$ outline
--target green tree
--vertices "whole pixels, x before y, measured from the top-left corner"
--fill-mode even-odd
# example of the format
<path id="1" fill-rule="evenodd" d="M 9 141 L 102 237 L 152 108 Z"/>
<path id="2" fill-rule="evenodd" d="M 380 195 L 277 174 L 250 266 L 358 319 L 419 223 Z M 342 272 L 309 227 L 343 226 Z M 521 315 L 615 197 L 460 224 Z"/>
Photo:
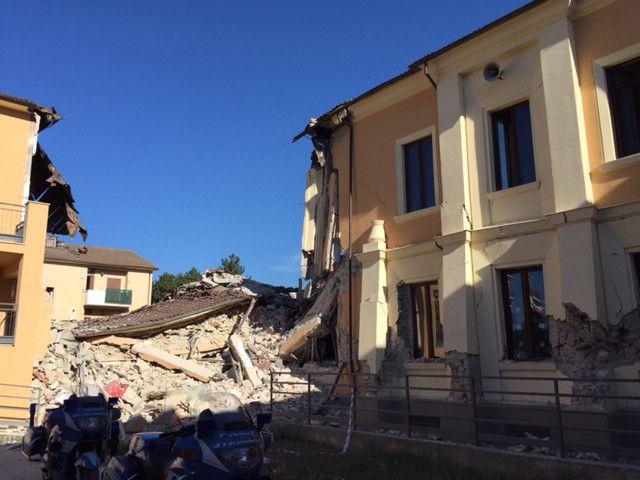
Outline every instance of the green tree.
<path id="1" fill-rule="evenodd" d="M 245 271 L 245 267 L 241 263 L 239 257 L 233 253 L 231 253 L 226 257 L 221 259 L 220 267 L 224 272 L 235 275 L 242 275 Z"/>
<path id="2" fill-rule="evenodd" d="M 200 272 L 194 267 L 189 270 L 182 273 L 173 274 L 166 272 L 161 275 L 153 282 L 152 289 L 152 303 L 158 302 L 178 287 L 182 285 L 200 280 L 201 278 Z"/>

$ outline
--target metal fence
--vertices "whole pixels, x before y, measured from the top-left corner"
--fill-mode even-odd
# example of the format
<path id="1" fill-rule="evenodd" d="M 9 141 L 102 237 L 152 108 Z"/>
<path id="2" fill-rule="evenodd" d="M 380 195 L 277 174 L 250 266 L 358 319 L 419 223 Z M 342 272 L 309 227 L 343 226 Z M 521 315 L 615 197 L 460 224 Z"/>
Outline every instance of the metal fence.
<path id="1" fill-rule="evenodd" d="M 31 403 L 39 404 L 40 396 L 40 389 L 25 385 L 0 383 L 0 425 L 28 426 L 29 422 L 29 407 Z M 36 417 L 38 412 L 36 410 Z"/>
<path id="2" fill-rule="evenodd" d="M 15 334 L 15 328 L 17 312 L 15 304 L 5 303 L 0 303 L 0 343 L 8 343 L 5 340 L 12 342 Z"/>
<path id="3" fill-rule="evenodd" d="M 272 372 L 271 377 L 271 411 L 276 419 L 302 423 L 346 428 L 350 421 L 355 430 L 383 432 L 415 438 L 422 438 L 505 448 L 526 453 L 576 457 L 610 461 L 640 460 L 640 379 L 574 378 L 507 376 L 462 376 L 418 374 L 391 376 L 356 374 L 353 382 L 349 373 L 310 372 L 295 376 L 288 372 Z"/>
<path id="4" fill-rule="evenodd" d="M 24 235 L 24 228 L 26 217 L 26 208 L 23 206 L 0 202 L 0 240 L 5 241 L 22 242 Z"/>

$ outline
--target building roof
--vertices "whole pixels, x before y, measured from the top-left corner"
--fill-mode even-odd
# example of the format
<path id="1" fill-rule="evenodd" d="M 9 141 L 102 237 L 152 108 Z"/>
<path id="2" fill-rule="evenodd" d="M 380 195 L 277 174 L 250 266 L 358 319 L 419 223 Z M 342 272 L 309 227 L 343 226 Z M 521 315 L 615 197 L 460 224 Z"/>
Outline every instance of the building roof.
<path id="1" fill-rule="evenodd" d="M 160 302 L 143 307 L 131 312 L 107 317 L 89 318 L 82 321 L 74 332 L 75 337 L 82 339 L 92 338 L 109 335 L 116 335 L 134 337 L 148 337 L 159 333 L 169 328 L 179 328 L 201 320 L 205 317 L 217 313 L 227 311 L 240 305 L 251 302 L 254 296 L 245 292 L 241 289 L 221 287 L 202 286 L 198 284 L 178 296 L 166 299 Z"/>
<path id="2" fill-rule="evenodd" d="M 388 86 L 393 84 L 417 72 L 429 61 L 451 50 L 512 19 L 550 0 L 533 0 L 520 7 L 452 42 L 436 50 L 425 55 L 416 61 L 411 63 L 405 71 L 379 84 L 357 96 L 341 103 L 324 113 L 313 123 L 318 124 L 322 124 L 324 120 L 330 119 L 338 110 L 347 108 L 361 100 L 374 94 Z M 293 138 L 294 142 L 306 134 L 312 132 L 312 126 L 311 124 Z"/>
<path id="3" fill-rule="evenodd" d="M 58 113 L 54 107 L 46 107 L 30 100 L 0 92 L 0 101 L 3 101 L 24 107 L 31 112 L 36 112 L 41 116 L 39 132 L 52 125 L 64 117 Z"/>
<path id="4" fill-rule="evenodd" d="M 130 270 L 138 270 L 151 271 L 156 270 L 159 268 L 133 251 L 126 249 L 119 249 L 87 245 L 73 244 L 59 244 L 54 247 L 45 247 L 44 263 L 51 263 L 66 264 L 101 267 L 115 267 Z"/>

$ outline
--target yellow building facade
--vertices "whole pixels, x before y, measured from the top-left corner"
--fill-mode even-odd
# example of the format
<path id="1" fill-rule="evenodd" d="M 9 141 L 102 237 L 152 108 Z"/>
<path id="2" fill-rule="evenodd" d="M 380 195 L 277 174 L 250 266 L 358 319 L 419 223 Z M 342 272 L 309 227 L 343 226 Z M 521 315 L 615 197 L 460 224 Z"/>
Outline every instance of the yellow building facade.
<path id="1" fill-rule="evenodd" d="M 640 5 L 633 0 L 538 0 L 411 64 L 406 72 L 312 120 L 303 133 L 314 139 L 314 152 L 307 182 L 302 246 L 303 275 L 313 281 L 321 280 L 332 268 L 318 265 L 318 231 L 333 222 L 324 212 L 338 212 L 336 237 L 342 252 L 355 255 L 351 293 L 343 289 L 338 310 L 338 330 L 353 333 L 355 357 L 361 368 L 374 373 L 451 374 L 452 368 L 490 377 L 482 387 L 495 390 L 532 388 L 509 377 L 567 377 L 568 367 L 551 354 L 554 347 L 546 316 L 565 320 L 569 303 L 610 331 L 636 312 L 640 301 L 640 50 L 640 33 L 635 24 Z M 638 378 L 639 362 L 628 359 L 602 367 L 610 378 Z M 337 207 L 319 206 L 318 192 L 331 187 L 335 175 L 338 193 Z M 429 384 L 449 388 L 449 379 L 432 379 Z"/>
<path id="2" fill-rule="evenodd" d="M 59 320 L 78 320 L 87 317 L 104 316 L 131 311 L 151 303 L 152 275 L 157 267 L 130 250 L 64 243 L 50 236 L 45 249 L 42 285 L 46 295 L 46 306 L 48 318 Z"/>
<path id="3" fill-rule="evenodd" d="M 0 145 L 0 395 L 0 418 L 23 420 L 26 416 L 23 408 L 27 400 L 12 397 L 29 397 L 30 391 L 22 386 L 30 386 L 33 360 L 44 352 L 49 342 L 49 319 L 46 314 L 46 296 L 41 288 L 46 231 L 62 234 L 86 233 L 75 215 L 69 186 L 63 180 L 38 143 L 38 134 L 61 118 L 53 108 L 43 107 L 27 100 L 0 94 L 0 131 L 3 139 Z M 54 205 L 60 213 L 50 213 L 49 205 Z"/>

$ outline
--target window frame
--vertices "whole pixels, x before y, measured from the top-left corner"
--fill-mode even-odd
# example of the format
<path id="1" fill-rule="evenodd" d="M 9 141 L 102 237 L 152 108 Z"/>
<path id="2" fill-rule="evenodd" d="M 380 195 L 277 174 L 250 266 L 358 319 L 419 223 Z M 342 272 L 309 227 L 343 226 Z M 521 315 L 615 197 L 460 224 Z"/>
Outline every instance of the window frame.
<path id="1" fill-rule="evenodd" d="M 439 211 L 440 198 L 439 172 L 438 161 L 438 139 L 434 125 L 426 128 L 416 131 L 404 137 L 396 139 L 395 144 L 396 172 L 397 198 L 397 210 L 393 220 L 399 223 L 411 220 L 415 218 L 434 213 Z M 432 148 L 434 188 L 434 197 L 435 205 L 409 212 L 407 211 L 406 196 L 407 192 L 406 186 L 405 163 L 404 146 L 412 143 L 427 137 L 431 137 Z"/>
<path id="2" fill-rule="evenodd" d="M 633 289 L 634 295 L 635 293 L 636 302 L 640 302 L 640 250 L 628 251 L 631 267 Z"/>
<path id="3" fill-rule="evenodd" d="M 440 359 L 444 359 L 444 334 L 442 347 L 435 347 L 436 336 L 435 327 L 435 321 L 432 310 L 432 304 L 433 300 L 431 295 L 433 286 L 438 292 L 438 316 L 442 324 L 442 317 L 440 314 L 440 288 L 437 280 L 432 280 L 408 284 L 410 290 L 411 308 L 411 326 L 413 338 L 412 353 L 412 358 L 417 359 L 421 358 Z M 421 352 L 418 352 L 416 329 L 417 320 L 416 315 L 416 289 L 426 288 L 427 294 L 426 315 L 423 315 L 425 321 L 421 331 L 423 342 Z M 428 339 L 427 343 L 423 339 Z"/>
<path id="4" fill-rule="evenodd" d="M 506 356 L 507 360 L 524 362 L 531 361 L 543 361 L 548 360 L 552 356 L 536 356 L 534 346 L 534 334 L 531 308 L 529 303 L 530 293 L 529 285 L 525 278 L 529 272 L 535 271 L 539 271 L 542 276 L 544 285 L 544 270 L 542 264 L 531 265 L 498 269 L 498 272 L 502 304 L 503 326 L 505 330 L 505 336 Z M 523 298 L 528 300 L 523 302 L 525 307 L 524 311 L 526 342 L 527 358 L 521 359 L 515 358 L 513 349 L 511 305 L 509 301 L 507 275 L 515 272 L 519 273 L 520 279 L 520 285 Z"/>
<path id="5" fill-rule="evenodd" d="M 533 129 L 533 122 L 530 99 L 525 98 L 506 106 L 500 107 L 488 112 L 491 136 L 491 154 L 493 158 L 493 192 L 499 192 L 537 182 L 538 178 L 535 157 L 535 145 Z M 526 104 L 529 111 L 530 134 L 532 149 L 532 157 L 534 177 L 532 181 L 524 182 L 521 177 L 517 137 L 517 130 L 515 118 L 515 109 Z M 498 153 L 499 149 L 496 118 L 508 116 L 510 128 L 515 134 L 506 139 L 508 150 L 506 153 L 508 157 L 507 174 L 508 185 L 501 185 L 501 172 L 500 159 Z"/>
<path id="6" fill-rule="evenodd" d="M 615 170 L 640 163 L 640 153 L 633 154 L 626 157 L 618 157 L 616 149 L 612 115 L 609 102 L 608 86 L 607 82 L 606 69 L 640 57 L 640 42 L 593 60 L 592 65 L 597 111 L 601 143 L 602 162 L 599 166 L 600 170 L 607 172 Z"/>
<path id="7" fill-rule="evenodd" d="M 640 66 L 640 56 L 612 65 L 605 67 L 605 74 L 607 85 L 607 93 L 612 126 L 614 147 L 616 158 L 623 158 L 640 154 L 640 148 L 638 151 L 624 155 L 620 154 L 622 139 L 622 133 L 618 127 L 621 121 L 618 117 L 619 112 L 616 112 L 615 105 L 615 99 L 612 93 L 614 87 L 609 80 L 610 80 L 610 72 L 620 69 L 632 62 Z M 636 123 L 640 122 L 640 98 L 635 99 L 635 106 Z M 640 124 L 636 124 L 636 135 L 640 138 Z M 637 96 L 640 96 L 640 92 L 638 92 Z"/>

